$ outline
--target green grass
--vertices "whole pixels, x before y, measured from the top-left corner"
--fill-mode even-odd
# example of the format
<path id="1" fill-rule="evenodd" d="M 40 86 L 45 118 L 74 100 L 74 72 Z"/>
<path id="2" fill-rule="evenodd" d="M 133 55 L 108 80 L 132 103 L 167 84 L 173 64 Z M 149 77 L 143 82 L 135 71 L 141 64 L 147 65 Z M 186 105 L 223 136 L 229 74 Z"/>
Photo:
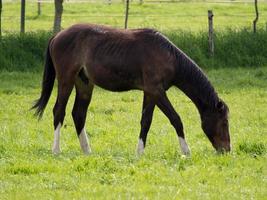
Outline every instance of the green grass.
<path id="1" fill-rule="evenodd" d="M 216 154 L 201 129 L 198 113 L 191 101 L 175 88 L 171 88 L 168 92 L 168 96 L 183 120 L 186 136 L 192 152 L 190 159 L 181 157 L 178 141 L 174 130 L 164 115 L 156 108 L 151 129 L 149 133 L 146 151 L 142 157 L 137 157 L 135 151 L 140 128 L 139 124 L 142 100 L 142 93 L 138 91 L 119 93 L 112 93 L 96 87 L 88 113 L 86 124 L 92 147 L 93 153 L 87 157 L 82 155 L 71 117 L 71 109 L 73 104 L 74 96 L 72 95 L 68 105 L 64 128 L 62 128 L 61 146 L 63 152 L 58 156 L 53 156 L 50 151 L 53 139 L 52 112 L 56 91 L 54 91 L 43 118 L 39 123 L 33 116 L 33 112 L 29 111 L 32 101 L 39 96 L 41 79 L 41 73 L 0 72 L 0 193 L 1 199 L 119 199 L 229 199 L 265 199 L 267 195 L 267 112 L 266 108 L 267 100 L 267 67 L 251 69 L 234 67 L 233 69 L 226 68 L 207 70 L 207 74 L 222 98 L 228 103 L 230 110 L 230 128 L 233 151 L 229 154 L 221 155 Z"/>
<path id="2" fill-rule="evenodd" d="M 137 3 L 131 3 L 130 7 L 129 28 L 148 27 L 156 28 L 161 31 L 181 29 L 187 31 L 206 31 L 208 26 L 207 11 L 208 9 L 212 9 L 214 14 L 214 28 L 219 31 L 229 27 L 234 29 L 238 29 L 241 27 L 249 27 L 252 31 L 252 22 L 255 17 L 254 5 L 253 2 L 235 3 L 191 2 L 182 2 L 178 3 L 144 3 L 142 6 Z M 117 27 L 124 27 L 124 5 L 121 3 L 117 3 L 109 5 L 104 3 L 69 3 L 65 2 L 62 23 L 62 27 L 65 28 L 75 23 L 82 22 L 105 24 L 111 25 Z M 50 3 L 44 3 L 42 6 L 42 13 L 39 17 L 37 14 L 37 2 L 27 2 L 26 7 L 26 31 L 49 30 L 53 27 L 54 11 L 54 4 Z M 20 31 L 20 2 L 13 3 L 3 2 L 3 17 L 2 24 L 4 32 Z M 259 2 L 259 7 L 260 17 L 257 25 L 262 28 L 266 28 L 267 16 L 267 6 L 266 2 Z"/>

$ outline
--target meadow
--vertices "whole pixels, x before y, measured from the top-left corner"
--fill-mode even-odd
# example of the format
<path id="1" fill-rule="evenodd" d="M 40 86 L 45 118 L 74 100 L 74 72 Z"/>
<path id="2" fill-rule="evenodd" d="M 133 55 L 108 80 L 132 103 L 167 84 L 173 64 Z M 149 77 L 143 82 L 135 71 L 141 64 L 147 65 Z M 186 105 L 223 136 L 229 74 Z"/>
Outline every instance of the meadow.
<path id="1" fill-rule="evenodd" d="M 55 100 L 55 90 L 42 120 L 38 122 L 29 109 L 32 105 L 32 101 L 38 97 L 40 90 L 41 74 L 28 72 L 0 72 L 0 101 L 0 199 L 102 199 L 200 199 L 264 199 L 267 194 L 267 136 L 267 112 L 266 108 L 267 98 L 267 67 L 254 69 L 243 68 L 208 70 L 206 72 L 222 98 L 227 102 L 230 108 L 230 126 L 232 145 L 232 152 L 224 155 L 217 155 L 200 128 L 200 120 L 196 109 L 190 100 L 177 89 L 171 88 L 168 92 L 168 96 L 183 120 L 186 136 L 192 152 L 191 157 L 185 158 L 181 156 L 178 140 L 175 132 L 165 116 L 156 108 L 145 152 L 140 158 L 136 154 L 136 148 L 140 127 L 139 123 L 141 115 L 142 92 L 136 91 L 121 93 L 112 93 L 96 87 L 86 121 L 93 153 L 87 157 L 82 155 L 71 116 L 71 111 L 74 98 L 73 93 L 68 105 L 61 141 L 62 153 L 57 156 L 51 155 L 51 148 L 53 137 L 53 123 L 52 110 Z"/>
<path id="2" fill-rule="evenodd" d="M 185 157 L 181 155 L 179 144 L 175 131 L 165 116 L 156 108 L 144 155 L 136 156 L 136 150 L 140 128 L 140 123 L 143 94 L 139 91 L 112 93 L 96 87 L 87 115 L 86 126 L 92 149 L 92 155 L 84 156 L 81 151 L 71 115 L 74 98 L 74 91 L 69 101 L 61 137 L 61 154 L 56 156 L 51 153 L 53 138 L 53 120 L 52 109 L 55 103 L 56 91 L 55 87 L 42 120 L 38 121 L 33 115 L 33 111 L 29 110 L 34 100 L 39 97 L 41 85 L 43 56 L 47 41 L 51 35 L 50 30 L 52 26 L 53 14 L 52 4 L 44 4 L 42 16 L 37 16 L 36 3 L 27 3 L 26 31 L 34 31 L 19 36 L 19 3 L 4 3 L 3 24 L 4 35 L 0 41 L 0 199 L 209 199 L 266 199 L 267 193 L 267 63 L 267 34 L 265 29 L 266 13 L 262 13 L 259 23 L 259 32 L 255 34 L 251 33 L 251 22 L 254 17 L 252 4 L 248 3 L 221 4 L 201 3 L 151 4 L 139 5 L 135 3 L 131 5 L 130 28 L 147 26 L 160 29 L 177 45 L 187 53 L 202 67 L 222 99 L 226 101 L 230 109 L 230 126 L 232 149 L 230 154 L 217 154 L 202 131 L 198 112 L 193 104 L 179 89 L 171 88 L 167 94 L 183 121 L 186 137 L 191 150 L 191 157 Z M 81 21 L 107 24 L 122 28 L 124 7 L 120 4 L 77 4 L 65 3 L 62 28 Z M 212 8 L 217 15 L 215 23 L 217 29 L 216 33 L 215 54 L 213 58 L 208 57 L 206 32 L 207 20 L 206 14 L 208 8 Z M 262 2 L 260 10 L 267 11 L 267 5 Z M 231 20 L 235 12 L 244 14 Z"/>

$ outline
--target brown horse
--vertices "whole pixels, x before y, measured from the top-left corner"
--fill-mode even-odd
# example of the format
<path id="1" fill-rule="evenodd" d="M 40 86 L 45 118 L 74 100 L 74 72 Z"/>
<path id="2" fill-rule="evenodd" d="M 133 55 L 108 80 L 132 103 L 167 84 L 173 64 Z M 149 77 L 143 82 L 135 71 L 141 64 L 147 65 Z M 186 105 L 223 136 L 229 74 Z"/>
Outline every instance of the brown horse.
<path id="1" fill-rule="evenodd" d="M 185 139 L 182 122 L 179 116 L 174 109 L 165 92 L 173 85 L 182 90 L 193 102 L 196 106 L 200 114 L 203 130 L 215 149 L 218 151 L 230 151 L 230 140 L 228 124 L 228 107 L 218 96 L 210 82 L 195 62 L 173 44 L 163 35 L 157 31 L 150 29 L 144 29 L 122 30 L 98 25 L 84 24 L 77 24 L 59 33 L 50 40 L 47 50 L 41 96 L 32 108 L 36 108 L 36 115 L 41 117 L 50 97 L 53 88 L 55 77 L 58 81 L 58 93 L 56 102 L 53 110 L 54 118 L 54 144 L 52 149 L 53 153 L 60 153 L 59 145 L 60 129 L 63 123 L 66 105 L 74 85 L 76 89 L 76 96 L 72 114 L 81 147 L 84 153 L 90 153 L 90 147 L 85 129 L 85 123 L 87 111 L 95 84 L 105 89 L 112 91 L 126 91 L 134 89 L 142 90 L 144 93 L 141 124 L 141 128 L 137 150 L 139 154 L 143 152 L 146 142 L 147 134 L 150 127 L 155 106 L 158 106 L 161 111 L 167 116 L 177 133 L 181 148 L 183 154 L 189 154 L 190 152 Z"/>

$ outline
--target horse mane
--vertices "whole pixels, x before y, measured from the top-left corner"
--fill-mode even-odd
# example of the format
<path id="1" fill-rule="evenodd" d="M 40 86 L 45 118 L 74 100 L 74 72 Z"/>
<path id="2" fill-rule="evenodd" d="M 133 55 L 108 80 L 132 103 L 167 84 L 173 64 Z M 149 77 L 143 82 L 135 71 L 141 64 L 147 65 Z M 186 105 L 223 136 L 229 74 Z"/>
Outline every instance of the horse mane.
<path id="1" fill-rule="evenodd" d="M 179 82 L 177 86 L 182 90 L 196 103 L 200 106 L 199 103 L 203 107 L 208 107 L 214 109 L 219 101 L 219 98 L 214 88 L 210 82 L 205 74 L 198 65 L 181 50 L 174 45 L 168 38 L 159 32 L 154 30 L 153 32 L 155 39 L 159 44 L 161 49 L 167 50 L 174 59 L 174 63 L 176 67 L 177 73 L 176 73 L 178 77 L 176 77 L 178 82 Z"/>

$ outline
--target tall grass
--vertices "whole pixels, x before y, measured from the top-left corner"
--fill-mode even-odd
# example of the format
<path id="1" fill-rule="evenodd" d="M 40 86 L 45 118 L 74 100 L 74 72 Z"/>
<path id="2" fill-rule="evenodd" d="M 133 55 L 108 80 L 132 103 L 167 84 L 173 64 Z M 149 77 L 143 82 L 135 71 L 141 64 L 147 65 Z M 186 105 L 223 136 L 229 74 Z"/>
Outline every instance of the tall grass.
<path id="1" fill-rule="evenodd" d="M 254 67 L 265 66 L 267 63 L 267 32 L 264 30 L 260 30 L 255 34 L 250 31 L 246 29 L 238 30 L 234 30 L 228 29 L 221 32 L 215 32 L 215 52 L 213 57 L 209 57 L 208 44 L 208 34 L 205 32 L 194 33 L 188 32 L 171 32 L 167 34 L 172 41 L 180 48 L 184 51 L 198 63 L 201 67 L 206 68 L 229 67 Z"/>
<path id="2" fill-rule="evenodd" d="M 207 68 L 230 67 L 234 66 L 243 67 L 252 67 L 267 66 L 267 32 L 264 30 L 260 30 L 255 34 L 250 31 L 245 29 L 241 30 L 233 30 L 229 29 L 222 32 L 216 32 L 215 41 L 215 55 L 211 58 L 208 53 L 208 41 L 206 32 L 193 33 L 180 30 L 176 31 L 166 32 L 165 33 L 175 45 L 184 51 L 203 68 Z M 49 32 L 34 32 L 30 33 L 27 33 L 23 35 L 17 34 L 5 34 L 0 41 L 0 70 L 15 71 L 34 71 L 42 69 L 41 65 L 43 64 L 45 50 L 49 38 L 52 34 Z"/>
<path id="3" fill-rule="evenodd" d="M 21 35 L 17 33 L 7 34 L 3 36 L 0 40 L 0 70 L 15 71 L 29 71 L 38 70 L 43 62 L 45 49 L 47 45 L 48 40 L 51 35 L 51 32 L 33 32 L 31 33 L 27 33 Z"/>

